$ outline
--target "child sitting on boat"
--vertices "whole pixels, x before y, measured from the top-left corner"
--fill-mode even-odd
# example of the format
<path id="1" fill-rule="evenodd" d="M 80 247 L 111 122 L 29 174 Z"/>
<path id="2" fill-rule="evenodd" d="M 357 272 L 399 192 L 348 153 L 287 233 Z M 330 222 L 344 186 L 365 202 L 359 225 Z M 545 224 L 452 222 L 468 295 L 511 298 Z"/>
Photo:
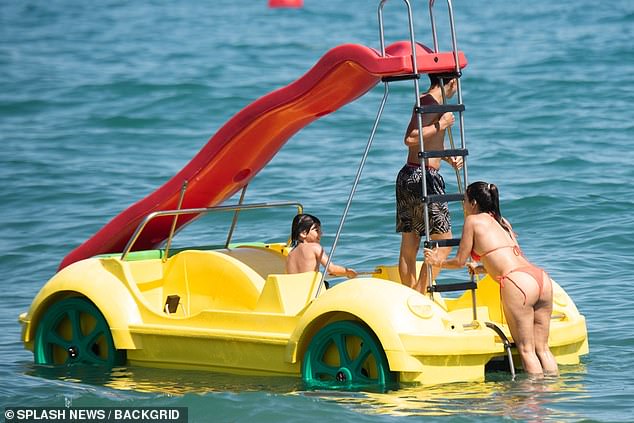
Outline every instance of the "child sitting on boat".
<path id="1" fill-rule="evenodd" d="M 309 214 L 299 214 L 293 219 L 291 233 L 291 245 L 292 249 L 288 256 L 286 264 L 286 272 L 289 274 L 300 273 L 313 271 L 318 272 L 320 269 L 320 264 L 325 267 L 328 261 L 328 257 L 320 244 L 321 232 L 321 224 L 318 218 Z M 353 278 L 358 274 L 352 269 L 335 264 L 331 262 L 328 267 L 327 271 L 329 275 Z"/>

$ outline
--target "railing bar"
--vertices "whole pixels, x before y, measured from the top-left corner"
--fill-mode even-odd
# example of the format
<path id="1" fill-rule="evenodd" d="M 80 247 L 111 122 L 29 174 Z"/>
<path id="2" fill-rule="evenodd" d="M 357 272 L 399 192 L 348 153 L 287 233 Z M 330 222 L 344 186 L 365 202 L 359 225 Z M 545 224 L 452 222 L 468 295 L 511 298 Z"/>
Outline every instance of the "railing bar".
<path id="1" fill-rule="evenodd" d="M 175 214 L 172 224 L 169 235 L 167 241 L 164 254 L 162 261 L 165 262 L 169 254 L 169 248 L 170 250 L 171 243 L 175 230 L 178 218 Z M 177 209 L 181 209 L 184 198 L 185 193 L 188 183 L 186 179 L 182 185 L 180 194 L 177 206 Z"/>
<path id="2" fill-rule="evenodd" d="M 315 294 L 315 298 L 318 296 L 324 283 L 328 268 L 332 261 L 339 238 L 353 198 L 363 170 L 372 143 L 389 94 L 389 83 L 385 82 L 384 85 L 384 94 L 375 118 L 375 120 L 356 174 L 354 182 L 349 194 L 346 205 L 339 224 L 328 259 L 317 290 Z"/>
<path id="3" fill-rule="evenodd" d="M 225 248 L 229 248 L 229 245 L 238 220 L 239 210 L 235 210 L 230 229 L 229 230 L 225 245 Z M 238 205 L 242 205 L 243 203 L 248 185 L 245 185 L 242 190 L 238 204 Z"/>
<path id="4" fill-rule="evenodd" d="M 157 217 L 192 214 L 203 214 L 220 211 L 248 210 L 279 207 L 296 206 L 299 214 L 303 212 L 303 205 L 298 202 L 272 202 L 270 203 L 257 203 L 242 205 L 230 205 L 201 208 L 197 208 L 174 210 L 168 210 L 152 212 L 145 217 L 143 221 L 139 224 L 122 253 L 121 260 L 124 260 L 128 253 L 131 251 L 132 247 L 137 240 L 142 231 L 149 222 Z"/>

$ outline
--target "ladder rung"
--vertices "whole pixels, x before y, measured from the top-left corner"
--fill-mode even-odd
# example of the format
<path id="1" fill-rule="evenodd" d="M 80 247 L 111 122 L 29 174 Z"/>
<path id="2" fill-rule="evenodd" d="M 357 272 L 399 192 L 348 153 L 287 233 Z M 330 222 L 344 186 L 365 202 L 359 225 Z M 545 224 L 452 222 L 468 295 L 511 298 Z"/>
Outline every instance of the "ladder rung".
<path id="1" fill-rule="evenodd" d="M 387 82 L 402 81 L 407 80 L 420 79 L 420 74 L 403 74 L 405 75 L 386 76 L 382 78 L 382 82 Z"/>
<path id="2" fill-rule="evenodd" d="M 477 289 L 477 284 L 474 282 L 461 282 L 463 283 L 444 284 L 440 284 L 432 285 L 428 288 L 428 292 L 445 292 L 464 291 L 468 290 Z"/>
<path id="3" fill-rule="evenodd" d="M 448 157 L 461 156 L 463 157 L 468 155 L 468 149 L 445 149 L 447 150 L 426 151 L 418 153 L 418 157 L 423 159 Z"/>
<path id="4" fill-rule="evenodd" d="M 426 113 L 434 113 L 457 112 L 464 112 L 465 108 L 464 104 L 438 104 L 436 105 L 426 105 L 414 108 L 414 112 L 423 114 Z"/>
<path id="5" fill-rule="evenodd" d="M 461 70 L 460 72 L 452 71 L 453 72 L 435 73 L 431 74 L 438 78 L 447 79 L 461 78 L 462 74 Z"/>
<path id="6" fill-rule="evenodd" d="M 458 201 L 464 201 L 464 194 L 437 194 L 435 195 L 429 195 L 423 199 L 427 204 L 432 203 Z"/>
<path id="7" fill-rule="evenodd" d="M 424 241 L 424 247 L 426 248 L 443 247 L 449 247 L 458 246 L 460 243 L 461 238 L 454 238 L 452 239 L 446 239 L 434 240 Z"/>

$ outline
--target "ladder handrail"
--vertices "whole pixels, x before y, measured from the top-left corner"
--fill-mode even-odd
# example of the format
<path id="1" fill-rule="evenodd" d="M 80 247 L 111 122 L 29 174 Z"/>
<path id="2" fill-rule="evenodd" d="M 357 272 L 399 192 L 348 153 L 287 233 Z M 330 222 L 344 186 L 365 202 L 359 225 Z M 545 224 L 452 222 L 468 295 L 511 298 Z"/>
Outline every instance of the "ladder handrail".
<path id="1" fill-rule="evenodd" d="M 451 42 L 455 65 L 455 71 L 457 78 L 456 95 L 458 104 L 462 105 L 463 101 L 461 83 L 461 74 L 454 17 L 452 4 L 451 0 L 447 0 L 448 15 L 451 37 Z M 429 10 L 432 32 L 433 44 L 435 53 L 439 53 L 439 47 L 433 8 L 435 0 L 429 0 Z M 456 176 L 459 192 L 463 194 L 467 187 L 462 185 L 462 180 L 466 186 L 468 180 L 467 162 L 463 159 L 462 174 L 461 180 L 459 170 L 455 169 Z M 466 149 L 466 143 L 464 127 L 464 115 L 462 110 L 459 110 L 459 119 L 460 143 L 462 149 Z M 477 320 L 477 308 L 475 290 L 471 289 L 472 299 L 472 307 L 473 321 Z M 454 141 L 451 126 L 447 131 L 450 143 L 452 149 L 455 149 Z M 443 79 L 440 80 L 443 105 L 447 100 L 446 98 Z M 428 267 L 428 277 L 431 285 L 432 272 L 430 267 Z M 426 241 L 430 241 L 429 234 Z M 464 212 L 464 203 L 463 205 L 463 214 Z M 426 231 L 430 230 L 426 227 Z"/>
<path id="2" fill-rule="evenodd" d="M 459 59 L 459 52 L 457 44 L 457 40 L 452 2 L 451 0 L 447 0 L 448 14 L 450 28 L 452 47 L 456 69 L 455 68 L 456 75 L 461 75 Z M 435 0 L 429 0 L 429 10 L 432 32 L 433 44 L 435 53 L 439 53 L 439 47 L 433 8 Z M 464 116 L 462 112 L 459 112 L 459 117 L 461 148 L 466 148 L 466 144 L 464 130 Z M 458 104 L 463 104 L 461 81 L 458 77 L 456 94 Z M 468 181 L 467 174 L 467 166 L 463 165 L 463 179 L 465 183 Z M 452 148 L 456 148 L 453 145 L 453 137 L 450 127 L 448 132 Z M 443 86 L 443 101 L 445 98 Z"/>
<path id="3" fill-rule="evenodd" d="M 412 74 L 418 76 L 418 72 L 416 53 L 416 45 L 414 32 L 413 19 L 410 1 L 404 0 L 407 7 L 410 37 L 412 64 Z M 384 5 L 387 0 L 381 0 L 378 11 L 381 52 L 382 56 L 385 56 L 384 34 L 383 23 L 383 15 L 382 13 Z M 418 132 L 419 151 L 424 152 L 423 127 L 422 116 L 420 113 L 416 113 Z M 420 108 L 420 89 L 418 77 L 413 78 L 414 84 L 415 104 L 416 110 Z M 428 211 L 428 205 L 424 202 L 424 221 L 427 240 L 430 240 L 429 235 L 430 229 Z M 427 190 L 426 175 L 423 171 L 421 181 L 423 197 L 427 197 Z M 428 277 L 431 281 L 431 272 Z"/>

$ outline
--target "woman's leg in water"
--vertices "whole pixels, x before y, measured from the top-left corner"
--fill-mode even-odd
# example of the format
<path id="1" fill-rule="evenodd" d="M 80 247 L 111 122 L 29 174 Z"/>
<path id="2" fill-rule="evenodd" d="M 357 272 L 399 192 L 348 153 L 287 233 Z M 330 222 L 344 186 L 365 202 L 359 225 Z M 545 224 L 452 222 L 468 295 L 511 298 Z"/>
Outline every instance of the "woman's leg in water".
<path id="1" fill-rule="evenodd" d="M 534 323 L 535 319 L 533 305 L 537 301 L 538 293 L 538 288 L 536 283 L 530 275 L 522 272 L 513 272 L 506 276 L 506 281 L 501 291 L 504 310 L 512 337 L 520 356 L 525 372 L 533 376 L 540 376 L 544 374 L 539 357 L 536 353 L 534 331 Z M 521 290 L 517 284 L 522 287 Z"/>
<path id="2" fill-rule="evenodd" d="M 534 329 L 535 349 L 541 363 L 545 375 L 554 376 L 558 375 L 558 368 L 557 363 L 548 345 L 549 331 L 553 305 L 553 288 L 552 283 L 548 275 L 544 273 L 544 283 L 542 293 L 534 308 Z"/>

